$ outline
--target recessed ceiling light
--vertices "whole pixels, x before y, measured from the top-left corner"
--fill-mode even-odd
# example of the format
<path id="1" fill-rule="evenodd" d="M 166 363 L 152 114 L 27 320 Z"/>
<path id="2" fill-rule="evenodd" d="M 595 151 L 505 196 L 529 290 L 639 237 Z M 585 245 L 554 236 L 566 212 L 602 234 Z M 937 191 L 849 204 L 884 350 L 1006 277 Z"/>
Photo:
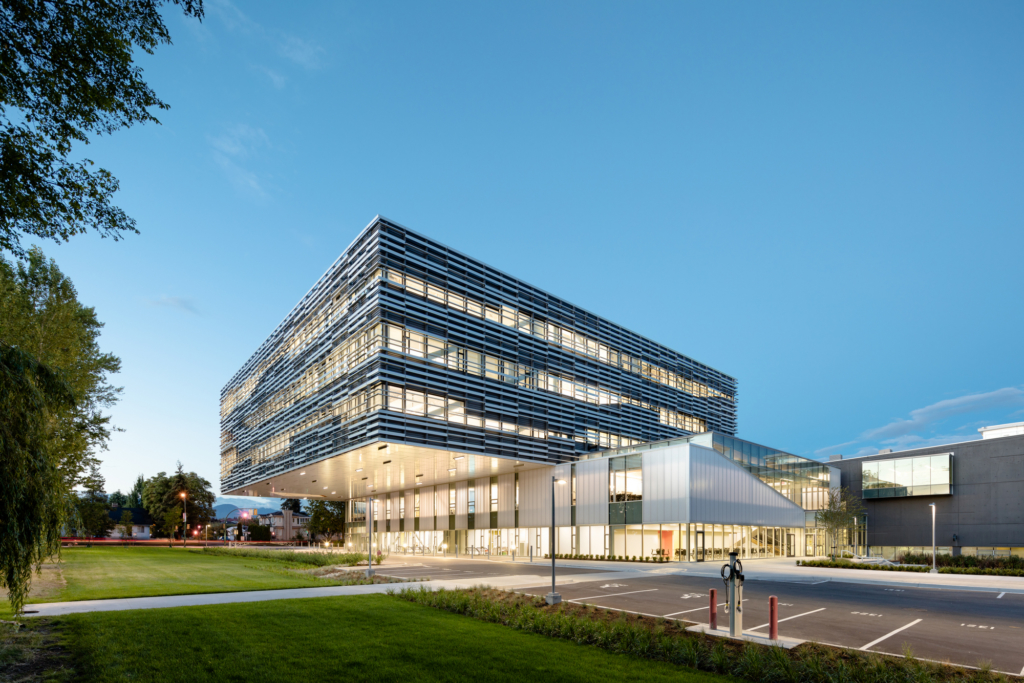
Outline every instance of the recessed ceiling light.
<path id="1" fill-rule="evenodd" d="M 457 461 L 464 459 L 465 456 L 461 456 L 456 456 L 453 458 L 456 462 Z"/>
<path id="2" fill-rule="evenodd" d="M 324 486 L 323 488 L 325 491 L 328 487 L 329 486 Z"/>
<path id="3" fill-rule="evenodd" d="M 368 477 L 363 477 L 364 478 L 360 479 L 364 481 L 368 479 Z"/>
<path id="4" fill-rule="evenodd" d="M 332 495 L 336 495 L 336 491 L 332 491 L 331 493 Z"/>
<path id="5" fill-rule="evenodd" d="M 300 477 L 302 475 L 304 475 L 307 473 L 303 471 L 303 472 L 300 473 Z"/>
<path id="6" fill-rule="evenodd" d="M 423 485 L 423 482 L 416 482 L 416 486 Z"/>
<path id="7" fill-rule="evenodd" d="M 314 479 L 310 481 L 312 481 L 312 483 L 316 483 L 316 481 L 318 480 Z"/>
<path id="8" fill-rule="evenodd" d="M 383 445 L 378 447 L 378 450 L 382 450 L 387 448 L 389 446 L 385 445 Z"/>
<path id="9" fill-rule="evenodd" d="M 417 474 L 416 477 L 419 478 L 425 476 L 422 474 Z"/>
<path id="10" fill-rule="evenodd" d="M 452 468 L 447 471 L 450 473 L 455 473 L 457 470 L 454 468 Z"/>
<path id="11" fill-rule="evenodd" d="M 354 471 L 356 472 L 362 472 L 363 470 L 363 468 L 359 468 Z"/>
<path id="12" fill-rule="evenodd" d="M 389 460 L 387 461 L 385 461 L 381 464 L 389 464 L 393 461 Z"/>

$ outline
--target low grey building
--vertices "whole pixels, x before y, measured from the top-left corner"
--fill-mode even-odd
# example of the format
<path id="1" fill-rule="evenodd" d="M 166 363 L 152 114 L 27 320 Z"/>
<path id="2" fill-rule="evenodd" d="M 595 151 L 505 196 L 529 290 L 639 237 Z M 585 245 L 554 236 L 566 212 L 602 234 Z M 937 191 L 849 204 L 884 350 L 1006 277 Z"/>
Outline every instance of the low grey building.
<path id="1" fill-rule="evenodd" d="M 888 451 L 868 456 L 844 459 L 835 455 L 829 465 L 841 470 L 841 485 L 863 499 L 866 510 L 866 538 L 872 554 L 893 557 L 905 552 L 930 552 L 932 541 L 932 512 L 930 504 L 934 502 L 936 546 L 939 552 L 988 556 L 1024 555 L 1024 436 L 1021 432 L 1024 423 L 981 428 L 983 439 L 897 452 Z"/>

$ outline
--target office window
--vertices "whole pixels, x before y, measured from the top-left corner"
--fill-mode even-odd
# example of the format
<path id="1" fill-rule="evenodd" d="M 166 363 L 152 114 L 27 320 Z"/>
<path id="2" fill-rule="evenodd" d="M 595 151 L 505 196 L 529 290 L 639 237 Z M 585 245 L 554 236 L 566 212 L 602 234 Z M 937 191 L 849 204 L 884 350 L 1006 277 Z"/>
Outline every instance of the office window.
<path id="1" fill-rule="evenodd" d="M 880 460 L 862 463 L 862 497 L 868 499 L 937 495 L 949 495 L 951 491 L 951 453 L 944 454 Z"/>
<path id="2" fill-rule="evenodd" d="M 497 478 L 492 476 L 492 481 L 490 485 L 490 512 L 495 513 L 498 511 L 498 484 L 493 480 Z"/>
<path id="3" fill-rule="evenodd" d="M 475 487 L 471 484 L 468 489 L 468 514 L 475 514 Z"/>

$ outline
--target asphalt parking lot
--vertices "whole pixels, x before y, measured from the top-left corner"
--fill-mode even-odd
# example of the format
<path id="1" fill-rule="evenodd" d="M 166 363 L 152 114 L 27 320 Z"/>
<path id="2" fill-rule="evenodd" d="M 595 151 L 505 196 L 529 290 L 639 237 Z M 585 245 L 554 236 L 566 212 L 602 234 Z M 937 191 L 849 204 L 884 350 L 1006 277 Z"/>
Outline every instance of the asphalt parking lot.
<path id="1" fill-rule="evenodd" d="M 779 600 L 779 636 L 810 640 L 862 650 L 901 655 L 907 645 L 917 657 L 972 666 L 988 660 L 995 670 L 1024 676 L 1024 594 L 855 584 L 824 581 L 794 582 L 747 580 L 744 587 L 744 629 L 768 635 L 768 596 L 775 595 Z M 564 599 L 610 608 L 700 623 L 708 622 L 709 589 L 718 589 L 719 626 L 729 623 L 724 611 L 725 587 L 720 579 L 681 575 L 665 575 L 558 586 Z M 551 589 L 546 585 L 519 591 L 540 596 Z"/>
<path id="2" fill-rule="evenodd" d="M 413 579 L 447 580 L 452 579 L 486 579 L 490 577 L 531 576 L 542 576 L 550 573 L 550 565 L 498 561 L 490 562 L 481 560 L 411 556 L 405 557 L 393 555 L 386 563 L 377 569 L 378 574 Z M 558 567 L 558 576 L 576 575 L 594 573 L 605 573 L 601 570 L 580 568 L 566 568 Z"/>

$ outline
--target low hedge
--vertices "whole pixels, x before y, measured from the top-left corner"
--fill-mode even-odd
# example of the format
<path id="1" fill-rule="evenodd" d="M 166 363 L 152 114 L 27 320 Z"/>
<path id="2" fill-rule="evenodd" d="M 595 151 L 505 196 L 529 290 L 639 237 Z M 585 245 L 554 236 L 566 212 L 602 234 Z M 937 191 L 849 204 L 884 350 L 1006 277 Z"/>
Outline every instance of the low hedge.
<path id="1" fill-rule="evenodd" d="M 1024 575 L 1024 570 L 1019 569 L 986 568 L 974 567 L 942 567 L 938 569 L 939 573 L 948 574 L 988 575 L 1020 577 Z"/>
<path id="2" fill-rule="evenodd" d="M 639 562 L 664 563 L 670 560 L 666 557 L 649 557 L 621 555 L 571 554 L 556 554 L 555 559 L 578 560 L 624 561 Z M 544 554 L 544 559 L 549 559 L 551 554 Z"/>
<path id="3" fill-rule="evenodd" d="M 992 569 L 1015 570 L 1019 571 L 1024 570 L 1024 558 L 1016 556 L 1000 557 L 980 557 L 968 555 L 953 556 L 949 554 L 937 554 L 935 559 L 938 567 Z M 911 564 L 932 564 L 932 557 L 930 553 L 920 554 L 908 554 L 901 555 L 900 561 Z"/>
<path id="4" fill-rule="evenodd" d="M 845 560 L 797 560 L 797 566 L 813 567 L 834 568 L 853 569 L 879 571 L 923 572 L 927 572 L 931 569 L 927 567 L 911 566 L 892 566 L 873 564 L 856 563 Z"/>

